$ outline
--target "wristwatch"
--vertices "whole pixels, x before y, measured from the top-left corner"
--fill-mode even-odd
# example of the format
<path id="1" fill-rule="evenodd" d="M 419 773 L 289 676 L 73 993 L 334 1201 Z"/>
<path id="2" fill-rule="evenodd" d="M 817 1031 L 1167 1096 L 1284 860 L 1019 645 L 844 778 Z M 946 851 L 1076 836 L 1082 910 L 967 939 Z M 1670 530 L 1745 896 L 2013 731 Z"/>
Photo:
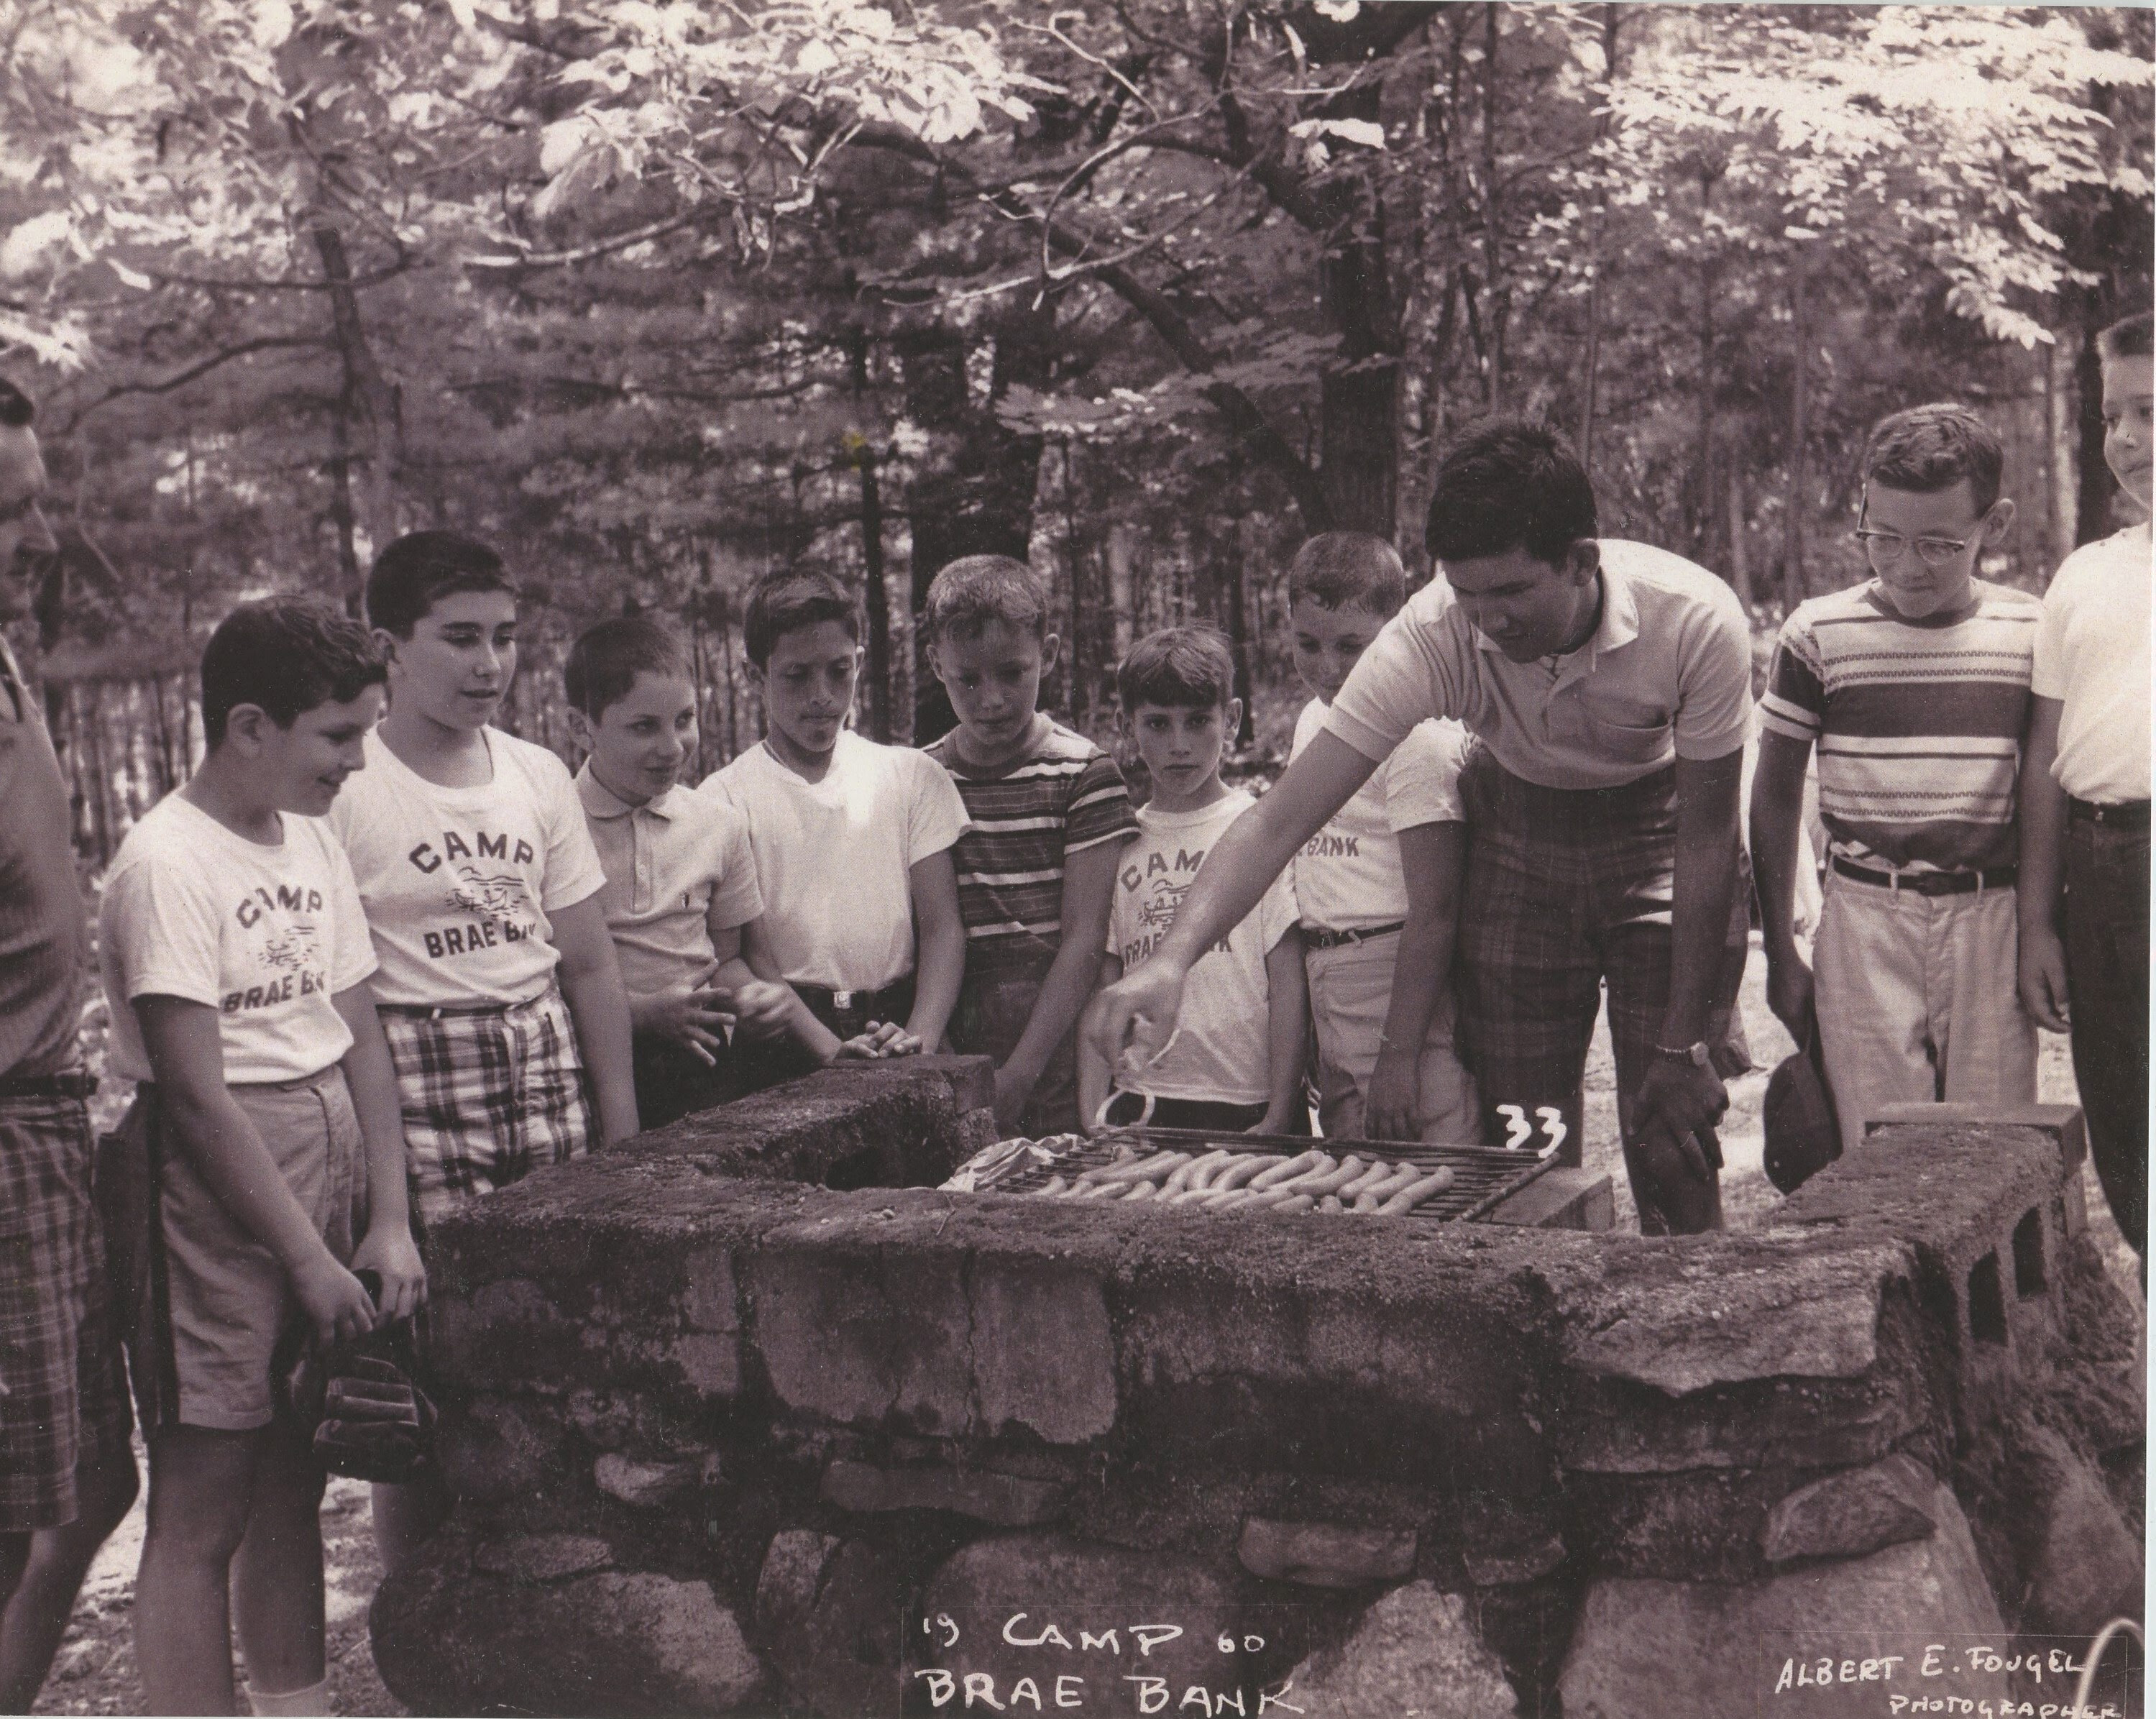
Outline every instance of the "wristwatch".
<path id="1" fill-rule="evenodd" d="M 1709 1065 L 1711 1055 L 1710 1048 L 1705 1041 L 1699 1041 L 1687 1046 L 1674 1047 L 1656 1044 L 1654 1048 L 1656 1055 L 1670 1060 L 1687 1063 L 1698 1068 Z"/>

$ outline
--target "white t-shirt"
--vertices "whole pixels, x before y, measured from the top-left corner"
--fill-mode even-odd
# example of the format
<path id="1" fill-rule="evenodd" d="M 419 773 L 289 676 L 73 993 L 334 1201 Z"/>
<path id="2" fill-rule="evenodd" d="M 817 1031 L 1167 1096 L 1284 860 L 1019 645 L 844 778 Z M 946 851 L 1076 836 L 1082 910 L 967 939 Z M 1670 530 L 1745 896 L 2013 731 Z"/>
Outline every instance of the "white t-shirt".
<path id="1" fill-rule="evenodd" d="M 111 1019 L 110 1062 L 116 1075 L 141 1081 L 153 1076 L 131 1001 L 146 995 L 172 996 L 218 1009 L 225 1081 L 258 1085 L 307 1078 L 341 1060 L 353 1041 L 333 998 L 368 978 L 377 968 L 361 901 L 346 858 L 323 820 L 283 813 L 283 842 L 269 847 L 241 837 L 176 793 L 158 803 L 126 836 L 108 874 L 100 906 L 100 963 Z"/>
<path id="2" fill-rule="evenodd" d="M 970 825 L 957 788 L 939 763 L 918 751 L 879 745 L 847 730 L 840 734 L 824 777 L 813 784 L 779 762 L 762 743 L 736 758 L 704 784 L 723 795 L 745 824 L 764 906 L 763 924 L 784 978 L 790 983 L 846 991 L 882 989 L 913 972 L 916 957 L 910 873 L 914 864 L 951 848 Z"/>
<path id="3" fill-rule="evenodd" d="M 2108 805 L 2148 800 L 2151 796 L 2150 645 L 2152 558 L 2150 527 L 2143 524 L 2078 549 L 2061 566 L 2045 597 L 2035 643 L 2031 689 L 2038 695 L 2063 701 L 2054 777 L 2070 796 Z"/>
<path id="4" fill-rule="evenodd" d="M 1251 912 L 1193 967 L 1187 979 L 1177 1029 L 1163 1054 L 1142 1070 L 1119 1070 L 1117 1085 L 1154 1096 L 1250 1105 L 1269 1101 L 1269 985 L 1265 959 L 1297 920 L 1292 866 L 1278 876 Z M 1255 800 L 1240 790 L 1195 812 L 1168 814 L 1147 807 L 1137 813 L 1139 834 L 1122 852 L 1111 903 L 1107 952 L 1121 959 L 1127 973 L 1142 966 L 1168 931 L 1209 848 Z"/>
<path id="5" fill-rule="evenodd" d="M 1301 849 L 1292 865 L 1294 894 L 1306 926 L 1335 931 L 1400 923 L 1408 916 L 1408 901 L 1398 836 L 1401 831 L 1432 823 L 1464 821 L 1457 781 L 1470 741 L 1458 722 L 1427 720 L 1417 724 L 1364 784 Z M 1290 759 L 1301 752 L 1323 726 L 1327 706 L 1315 697 L 1301 709 L 1295 729 Z"/>
<path id="6" fill-rule="evenodd" d="M 482 730 L 495 768 L 490 783 L 461 788 L 439 786 L 415 773 L 371 732 L 365 741 L 365 767 L 347 781 L 327 818 L 351 860 L 381 963 L 375 993 L 383 1004 L 428 1007 L 507 1006 L 530 1001 L 547 991 L 557 961 L 550 915 L 596 895 L 605 881 L 568 770 L 552 752 L 490 729 Z"/>

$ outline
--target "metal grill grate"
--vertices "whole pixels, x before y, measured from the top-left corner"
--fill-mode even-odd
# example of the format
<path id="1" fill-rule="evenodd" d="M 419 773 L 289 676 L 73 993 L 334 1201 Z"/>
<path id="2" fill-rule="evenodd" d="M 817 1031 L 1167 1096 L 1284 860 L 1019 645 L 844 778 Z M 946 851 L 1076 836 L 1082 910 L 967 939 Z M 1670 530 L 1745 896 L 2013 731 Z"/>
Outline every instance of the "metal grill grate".
<path id="1" fill-rule="evenodd" d="M 1433 1172 L 1442 1166 L 1453 1171 L 1453 1185 L 1430 1196 L 1405 1216 L 1428 1224 L 1477 1220 L 1557 1163 L 1558 1160 L 1499 1148 L 1409 1142 L 1319 1140 L 1303 1136 L 1215 1133 L 1198 1130 L 1132 1127 L 1112 1130 L 1095 1137 L 1050 1166 L 1029 1165 L 983 1191 L 1018 1194 L 1034 1193 L 1057 1174 L 1070 1178 L 1112 1162 L 1126 1142 L 1142 1155 L 1161 1151 L 1186 1151 L 1194 1156 L 1215 1150 L 1293 1156 L 1319 1148 L 1342 1160 L 1352 1152 L 1368 1165 L 1375 1157 Z"/>

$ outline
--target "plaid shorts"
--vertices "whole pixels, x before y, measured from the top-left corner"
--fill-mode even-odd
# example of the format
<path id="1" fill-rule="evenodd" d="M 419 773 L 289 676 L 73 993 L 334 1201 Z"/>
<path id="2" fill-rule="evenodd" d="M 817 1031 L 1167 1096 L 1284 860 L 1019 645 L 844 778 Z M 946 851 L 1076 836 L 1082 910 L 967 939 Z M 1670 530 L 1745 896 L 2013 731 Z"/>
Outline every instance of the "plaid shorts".
<path id="1" fill-rule="evenodd" d="M 1544 1145 L 1550 1110 L 1566 1128 L 1558 1154 L 1566 1164 L 1580 1163 L 1584 1067 L 1605 983 L 1622 1128 L 1628 1131 L 1633 1101 L 1662 1031 L 1669 993 L 1676 824 L 1674 766 L 1618 789 L 1560 791 L 1523 782 L 1479 749 L 1460 774 L 1471 836 L 1460 943 L 1460 1048 L 1481 1091 L 1485 1138 L 1493 1144 Z M 1724 1078 L 1752 1066 L 1734 1005 L 1748 947 L 1748 894 L 1739 881 L 1706 1037 Z"/>
<path id="2" fill-rule="evenodd" d="M 540 1165 L 567 1162 L 585 1153 L 593 1130 L 578 1048 L 568 1007 L 557 987 L 528 1002 L 481 1011 L 424 1010 L 385 1005 L 379 1009 L 399 1089 L 414 1213 L 424 1221 L 457 1208 L 475 1195 L 509 1187 Z"/>
<path id="3" fill-rule="evenodd" d="M 85 1460 L 117 1460 L 127 1452 L 131 1422 L 100 1233 L 91 1200 L 95 1147 L 86 1107 L 80 1099 L 0 1099 L 0 1533 L 17 1534 L 69 1524 L 77 1517 L 76 1473 Z"/>

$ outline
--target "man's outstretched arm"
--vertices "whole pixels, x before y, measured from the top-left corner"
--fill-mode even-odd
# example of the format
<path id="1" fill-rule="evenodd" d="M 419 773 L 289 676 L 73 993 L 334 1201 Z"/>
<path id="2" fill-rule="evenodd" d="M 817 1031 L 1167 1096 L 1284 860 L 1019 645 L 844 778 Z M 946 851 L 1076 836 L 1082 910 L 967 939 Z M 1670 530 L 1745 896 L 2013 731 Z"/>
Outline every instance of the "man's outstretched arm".
<path id="1" fill-rule="evenodd" d="M 1271 788 L 1215 843 L 1177 911 L 1174 925 L 1142 966 L 1100 993 L 1089 1012 L 1087 1034 L 1095 1050 L 1114 1070 L 1127 1046 L 1137 1050 L 1142 1062 L 1158 1054 L 1176 1026 L 1185 977 L 1199 958 L 1240 923 L 1308 839 L 1366 782 L 1378 763 L 1322 729 Z"/>

